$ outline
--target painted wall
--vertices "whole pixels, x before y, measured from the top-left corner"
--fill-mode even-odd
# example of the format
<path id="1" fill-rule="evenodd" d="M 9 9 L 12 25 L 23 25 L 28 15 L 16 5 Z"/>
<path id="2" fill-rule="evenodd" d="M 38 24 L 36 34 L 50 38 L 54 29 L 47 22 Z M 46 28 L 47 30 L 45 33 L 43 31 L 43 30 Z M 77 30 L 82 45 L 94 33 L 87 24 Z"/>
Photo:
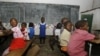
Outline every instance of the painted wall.
<path id="1" fill-rule="evenodd" d="M 100 7 L 100 0 L 94 0 L 93 4 L 93 8 L 95 8 Z"/>
<path id="2" fill-rule="evenodd" d="M 34 3 L 45 3 L 56 4 L 60 4 L 73 5 L 80 5 L 80 10 L 81 12 L 92 8 L 92 6 L 93 0 L 19 0 L 21 1 L 17 0 L 0 0 L 0 1 L 11 2 L 21 2 Z"/>
<path id="3" fill-rule="evenodd" d="M 94 10 L 93 23 L 93 30 L 100 30 L 100 9 L 95 9 L 97 10 Z"/>
<path id="4" fill-rule="evenodd" d="M 100 18 L 100 9 L 98 9 L 88 12 L 82 14 L 93 14 L 93 21 L 92 26 L 92 30 L 100 30 L 100 22 L 99 24 Z M 100 0 L 93 0 L 93 8 L 97 8 L 100 7 Z"/>

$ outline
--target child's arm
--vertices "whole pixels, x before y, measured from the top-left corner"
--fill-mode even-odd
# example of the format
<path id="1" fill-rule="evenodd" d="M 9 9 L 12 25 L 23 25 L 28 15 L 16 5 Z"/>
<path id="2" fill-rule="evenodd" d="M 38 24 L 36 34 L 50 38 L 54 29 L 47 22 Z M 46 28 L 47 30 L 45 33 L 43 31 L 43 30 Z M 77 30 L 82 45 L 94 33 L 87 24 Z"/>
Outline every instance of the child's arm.
<path id="1" fill-rule="evenodd" d="M 4 35 L 9 35 L 13 33 L 10 29 L 8 30 L 3 30 Z"/>
<path id="2" fill-rule="evenodd" d="M 100 44 L 100 39 L 98 38 L 94 38 L 96 39 L 88 40 L 93 43 Z"/>

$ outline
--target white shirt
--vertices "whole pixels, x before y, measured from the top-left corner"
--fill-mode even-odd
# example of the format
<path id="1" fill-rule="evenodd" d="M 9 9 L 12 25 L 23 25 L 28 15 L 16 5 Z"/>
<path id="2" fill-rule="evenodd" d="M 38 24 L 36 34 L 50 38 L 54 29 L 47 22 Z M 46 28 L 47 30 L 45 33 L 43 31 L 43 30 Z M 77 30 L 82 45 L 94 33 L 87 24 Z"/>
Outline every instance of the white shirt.
<path id="1" fill-rule="evenodd" d="M 61 29 L 55 29 L 55 36 L 59 36 L 58 37 L 60 36 Z"/>
<path id="2" fill-rule="evenodd" d="M 23 38 L 23 36 L 22 32 L 21 32 L 19 27 L 15 26 L 17 27 L 13 27 L 11 30 L 13 31 L 13 37 L 16 38 Z"/>
<path id="3" fill-rule="evenodd" d="M 70 38 L 71 34 L 68 30 L 64 29 L 59 38 L 60 46 L 67 46 Z"/>
<path id="4" fill-rule="evenodd" d="M 24 31 L 23 30 L 24 36 L 25 41 L 26 40 L 30 40 L 29 37 L 28 32 L 29 34 L 29 31 L 26 27 Z"/>

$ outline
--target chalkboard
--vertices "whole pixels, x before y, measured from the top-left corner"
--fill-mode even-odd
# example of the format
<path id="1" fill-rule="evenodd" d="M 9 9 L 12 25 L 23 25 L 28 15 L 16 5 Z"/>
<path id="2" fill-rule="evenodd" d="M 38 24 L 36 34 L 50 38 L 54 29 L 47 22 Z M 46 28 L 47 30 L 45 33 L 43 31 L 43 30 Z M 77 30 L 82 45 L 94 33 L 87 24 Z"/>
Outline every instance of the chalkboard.
<path id="1" fill-rule="evenodd" d="M 0 19 L 4 22 L 6 23 L 9 22 L 10 18 L 14 17 L 15 18 L 20 22 L 26 21 L 24 22 L 30 22 L 39 23 L 41 18 L 41 17 L 45 17 L 47 25 L 48 24 L 53 24 L 57 22 L 61 22 L 60 21 L 63 17 L 67 17 L 68 18 L 74 23 L 78 20 L 79 10 L 79 6 L 72 5 L 68 5 L 56 4 L 49 4 L 35 3 L 22 3 L 8 2 L 0 2 Z"/>

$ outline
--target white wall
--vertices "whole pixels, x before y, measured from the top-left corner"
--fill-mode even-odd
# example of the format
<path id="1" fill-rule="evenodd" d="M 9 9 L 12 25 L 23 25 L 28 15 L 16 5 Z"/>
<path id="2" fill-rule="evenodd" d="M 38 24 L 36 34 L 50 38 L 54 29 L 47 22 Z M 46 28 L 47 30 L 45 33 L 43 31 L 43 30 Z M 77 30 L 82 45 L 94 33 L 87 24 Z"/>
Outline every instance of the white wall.
<path id="1" fill-rule="evenodd" d="M 96 9 L 95 11 L 94 9 L 93 21 L 92 25 L 93 23 L 92 27 L 93 25 L 92 29 L 95 30 L 100 30 L 100 9 Z"/>
<path id="2" fill-rule="evenodd" d="M 94 0 L 93 4 L 93 8 L 95 8 L 100 7 L 100 0 Z"/>
<path id="3" fill-rule="evenodd" d="M 100 9 L 96 9 L 94 12 L 93 21 L 93 29 L 96 30 L 100 30 Z M 100 7 L 100 0 L 94 0 L 93 3 L 93 8 L 95 8 Z"/>

